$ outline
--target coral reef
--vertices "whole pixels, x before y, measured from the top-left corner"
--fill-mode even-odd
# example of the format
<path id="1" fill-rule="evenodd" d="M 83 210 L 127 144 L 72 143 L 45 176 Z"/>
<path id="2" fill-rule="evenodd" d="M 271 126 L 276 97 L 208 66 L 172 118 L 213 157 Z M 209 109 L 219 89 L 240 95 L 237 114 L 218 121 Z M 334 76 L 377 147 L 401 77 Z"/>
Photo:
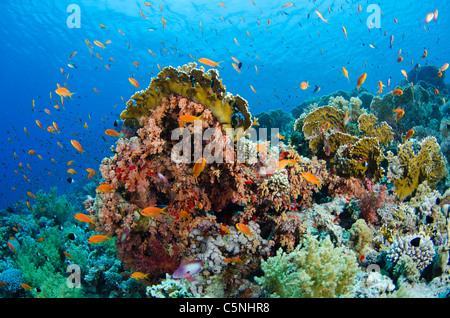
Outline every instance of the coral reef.
<path id="1" fill-rule="evenodd" d="M 254 278 L 260 284 L 269 292 L 271 296 L 288 298 L 301 297 L 336 297 L 347 292 L 353 276 L 360 270 L 354 252 L 342 247 L 334 247 L 328 236 L 324 239 L 319 241 L 308 233 L 302 242 L 290 253 L 286 253 L 282 250 L 278 250 L 276 255 L 262 262 L 261 266 L 264 272 L 264 276 Z"/>

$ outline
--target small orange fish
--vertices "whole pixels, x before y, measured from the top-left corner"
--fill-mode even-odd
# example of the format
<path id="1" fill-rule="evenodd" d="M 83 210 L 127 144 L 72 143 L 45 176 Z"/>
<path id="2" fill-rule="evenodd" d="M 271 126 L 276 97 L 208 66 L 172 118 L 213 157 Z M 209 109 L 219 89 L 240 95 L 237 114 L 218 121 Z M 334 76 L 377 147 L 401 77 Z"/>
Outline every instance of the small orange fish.
<path id="1" fill-rule="evenodd" d="M 407 140 L 413 136 L 415 132 L 413 129 L 409 129 L 411 130 L 408 130 L 405 136 L 405 140 Z"/>
<path id="2" fill-rule="evenodd" d="M 88 47 L 93 48 L 90 42 L 86 39 L 85 40 L 85 41 L 88 46 Z"/>
<path id="3" fill-rule="evenodd" d="M 73 168 L 69 168 L 67 171 L 67 173 L 72 174 L 76 174 L 77 173 Z"/>
<path id="4" fill-rule="evenodd" d="M 142 10 L 139 11 L 141 16 L 145 19 L 148 19 L 144 14 Z"/>
<path id="5" fill-rule="evenodd" d="M 107 48 L 99 41 L 95 40 L 92 42 L 99 47 L 103 48 L 103 49 Z"/>
<path id="6" fill-rule="evenodd" d="M 161 214 L 161 213 L 166 214 L 165 210 L 169 207 L 167 206 L 163 208 L 155 207 L 148 207 L 144 209 L 140 212 L 141 215 L 148 216 L 155 216 Z"/>
<path id="7" fill-rule="evenodd" d="M 224 225 L 221 225 L 220 228 L 220 230 L 226 234 L 230 234 L 230 232 L 228 228 Z"/>
<path id="8" fill-rule="evenodd" d="M 93 221 L 89 216 L 82 213 L 78 213 L 74 215 L 74 218 L 79 221 L 81 222 L 88 223 L 93 223 Z"/>
<path id="9" fill-rule="evenodd" d="M 36 242 L 41 242 L 45 240 L 43 239 L 45 238 L 41 237 L 37 239 L 36 238 Z"/>
<path id="10" fill-rule="evenodd" d="M 137 80 L 133 78 L 129 77 L 131 78 L 128 78 L 131 84 L 137 88 L 139 88 L 139 84 Z"/>
<path id="11" fill-rule="evenodd" d="M 30 191 L 28 191 L 27 194 L 30 198 L 35 199 L 36 199 L 36 196 Z"/>
<path id="12" fill-rule="evenodd" d="M 88 175 L 87 178 L 89 179 L 93 176 L 97 174 L 97 172 L 91 168 L 86 168 L 86 171 L 90 173 Z"/>
<path id="13" fill-rule="evenodd" d="M 437 74 L 437 78 L 439 78 L 443 75 L 442 71 L 439 70 Z"/>
<path id="14" fill-rule="evenodd" d="M 308 182 L 318 185 L 320 182 L 314 175 L 308 172 L 302 172 L 302 175 Z"/>
<path id="15" fill-rule="evenodd" d="M 365 82 L 367 75 L 367 73 L 364 73 L 360 75 L 357 81 L 357 91 L 359 91 L 360 86 Z"/>
<path id="16" fill-rule="evenodd" d="M 394 109 L 393 112 L 397 114 L 396 118 L 396 122 L 400 119 L 402 118 L 405 113 L 406 112 L 402 109 Z"/>
<path id="17" fill-rule="evenodd" d="M 378 85 L 379 91 L 378 89 L 379 96 L 380 96 L 383 89 L 383 87 L 385 87 L 382 82 L 383 81 L 379 81 Z"/>
<path id="18" fill-rule="evenodd" d="M 436 87 L 434 93 L 437 95 L 439 95 L 439 91 Z"/>
<path id="19" fill-rule="evenodd" d="M 20 286 L 25 289 L 28 290 L 30 290 L 34 288 L 24 283 L 21 283 Z"/>
<path id="20" fill-rule="evenodd" d="M 394 95 L 399 96 L 403 94 L 403 91 L 400 89 L 397 88 L 393 90 L 392 93 Z"/>
<path id="21" fill-rule="evenodd" d="M 408 78 L 407 74 L 405 70 L 401 70 L 401 72 L 404 76 L 406 79 L 407 81 L 408 79 Z"/>
<path id="22" fill-rule="evenodd" d="M 403 57 L 401 56 L 400 55 L 397 59 L 397 63 L 402 62 L 403 61 Z"/>
<path id="23" fill-rule="evenodd" d="M 226 9 L 226 7 L 224 3 L 220 1 L 219 2 L 219 3 L 222 7 Z"/>
<path id="24" fill-rule="evenodd" d="M 7 242 L 7 244 L 10 250 L 14 251 L 12 252 L 17 252 L 17 251 L 11 242 Z"/>
<path id="25" fill-rule="evenodd" d="M 68 97 L 72 98 L 71 96 L 76 93 L 71 93 L 67 88 L 63 87 L 59 87 L 54 91 L 60 96 L 65 97 L 70 96 Z"/>
<path id="26" fill-rule="evenodd" d="M 309 82 L 302 82 L 300 86 L 301 89 L 304 90 L 306 90 L 309 86 L 310 88 Z"/>
<path id="27" fill-rule="evenodd" d="M 63 254 L 67 257 L 71 259 L 73 258 L 68 252 L 64 251 L 63 250 Z"/>
<path id="28" fill-rule="evenodd" d="M 120 137 L 121 134 L 116 131 L 113 129 L 107 129 L 106 131 L 105 129 L 105 133 L 107 136 L 116 137 Z"/>
<path id="29" fill-rule="evenodd" d="M 223 61 L 218 62 L 215 62 L 209 59 L 205 58 L 199 58 L 198 61 L 203 64 L 213 67 L 219 66 L 219 64 Z"/>
<path id="30" fill-rule="evenodd" d="M 424 49 L 424 52 L 422 56 L 422 59 L 426 58 L 428 54 L 426 49 Z"/>
<path id="31" fill-rule="evenodd" d="M 251 88 L 254 93 L 257 94 L 257 93 L 253 86 L 251 84 L 250 86 Z"/>
<path id="32" fill-rule="evenodd" d="M 114 189 L 111 185 L 107 184 L 101 184 L 103 185 L 99 185 L 96 189 L 97 190 L 104 193 L 108 193 L 114 191 Z"/>
<path id="33" fill-rule="evenodd" d="M 449 63 L 445 63 L 439 70 L 439 71 L 443 72 L 448 69 L 449 65 Z"/>
<path id="34" fill-rule="evenodd" d="M 345 35 L 346 39 L 348 39 L 347 34 L 347 32 L 344 26 L 342 26 L 342 29 Z"/>
<path id="35" fill-rule="evenodd" d="M 111 238 L 106 235 L 97 235 L 99 234 L 91 236 L 88 240 L 88 243 L 93 244 L 97 244 L 105 241 L 111 239 Z"/>
<path id="36" fill-rule="evenodd" d="M 36 119 L 35 121 L 39 128 L 43 129 L 42 125 L 40 121 Z"/>
<path id="37" fill-rule="evenodd" d="M 178 121 L 189 123 L 191 123 L 197 120 L 201 120 L 201 118 L 203 115 L 202 113 L 201 115 L 196 117 L 197 116 L 187 115 L 181 115 L 178 119 Z"/>
<path id="38" fill-rule="evenodd" d="M 295 159 L 283 159 L 279 161 L 278 164 L 277 168 L 279 169 L 283 169 L 284 168 L 288 165 L 293 165 L 297 162 L 296 161 Z"/>
<path id="39" fill-rule="evenodd" d="M 349 77 L 348 72 L 345 67 L 342 67 L 342 72 L 344 75 L 348 80 L 349 82 Z"/>
<path id="40" fill-rule="evenodd" d="M 146 279 L 149 274 L 145 274 L 141 272 L 134 272 L 130 275 L 130 279 L 131 278 L 138 280 L 142 279 Z"/>
<path id="41" fill-rule="evenodd" d="M 243 223 L 238 223 L 235 225 L 237 229 L 241 232 L 246 235 L 251 235 L 252 233 L 249 228 L 248 226 Z"/>
<path id="42" fill-rule="evenodd" d="M 324 18 L 320 12 L 316 10 L 315 11 L 316 15 L 323 21 L 328 23 L 328 20 Z"/>
<path id="43" fill-rule="evenodd" d="M 180 211 L 177 213 L 179 218 L 180 218 L 184 220 L 188 219 L 190 216 L 190 215 L 187 211 L 183 210 L 181 211 Z"/>
<path id="44" fill-rule="evenodd" d="M 28 151 L 28 154 L 30 155 L 34 155 L 37 153 L 35 151 L 31 149 L 31 150 Z"/>
<path id="45" fill-rule="evenodd" d="M 82 147 L 80 143 L 79 142 L 75 140 L 71 140 L 71 143 L 73 147 L 77 150 L 81 152 L 82 155 L 85 152 Z"/>
<path id="46" fill-rule="evenodd" d="M 195 182 L 198 183 L 198 181 L 197 179 L 201 172 L 204 170 L 206 163 L 205 159 L 203 157 L 198 160 L 197 161 L 194 165 L 193 170 L 193 174 L 195 178 Z"/>

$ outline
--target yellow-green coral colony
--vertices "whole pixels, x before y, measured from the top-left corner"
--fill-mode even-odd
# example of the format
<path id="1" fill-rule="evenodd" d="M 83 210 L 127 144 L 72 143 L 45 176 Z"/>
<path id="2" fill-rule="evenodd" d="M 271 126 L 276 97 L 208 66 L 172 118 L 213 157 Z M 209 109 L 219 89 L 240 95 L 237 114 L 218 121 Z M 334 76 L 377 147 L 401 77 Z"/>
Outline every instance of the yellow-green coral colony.
<path id="1" fill-rule="evenodd" d="M 206 73 L 202 67 L 196 69 L 196 63 L 191 63 L 180 68 L 176 69 L 170 66 L 166 67 L 159 73 L 157 77 L 152 78 L 150 85 L 144 91 L 136 92 L 126 104 L 126 110 L 122 111 L 121 118 L 128 127 L 136 124 L 142 126 L 138 119 L 147 114 L 159 104 L 164 97 L 168 97 L 173 94 L 182 96 L 201 104 L 205 105 L 222 124 L 224 128 L 242 128 L 245 130 L 251 126 L 252 120 L 247 101 L 238 95 L 234 96 L 227 92 L 222 82 L 216 69 L 210 69 Z"/>

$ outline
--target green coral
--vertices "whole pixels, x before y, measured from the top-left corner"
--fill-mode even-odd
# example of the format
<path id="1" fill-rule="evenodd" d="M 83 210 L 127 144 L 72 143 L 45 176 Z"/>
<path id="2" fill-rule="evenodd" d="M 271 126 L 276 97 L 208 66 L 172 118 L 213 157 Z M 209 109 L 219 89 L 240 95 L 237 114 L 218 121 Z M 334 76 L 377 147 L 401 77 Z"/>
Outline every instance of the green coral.
<path id="1" fill-rule="evenodd" d="M 75 211 L 71 203 L 65 195 L 57 196 L 57 187 L 52 187 L 49 193 L 45 193 L 43 190 L 39 190 L 36 194 L 36 201 L 34 205 L 32 205 L 32 212 L 34 217 L 39 220 L 39 218 L 43 216 L 55 220 L 55 223 L 61 225 L 65 222 L 73 218 Z"/>
<path id="2" fill-rule="evenodd" d="M 336 297 L 348 291 L 352 283 L 352 279 L 359 269 L 355 253 L 342 246 L 340 247 L 334 247 L 329 237 L 319 241 L 308 233 L 305 237 L 302 243 L 297 246 L 292 252 L 288 253 L 279 248 L 275 256 L 269 258 L 265 261 L 263 260 L 261 266 L 264 272 L 264 276 L 260 277 L 255 277 L 256 282 L 261 285 L 275 297 L 291 298 L 306 297 Z"/>

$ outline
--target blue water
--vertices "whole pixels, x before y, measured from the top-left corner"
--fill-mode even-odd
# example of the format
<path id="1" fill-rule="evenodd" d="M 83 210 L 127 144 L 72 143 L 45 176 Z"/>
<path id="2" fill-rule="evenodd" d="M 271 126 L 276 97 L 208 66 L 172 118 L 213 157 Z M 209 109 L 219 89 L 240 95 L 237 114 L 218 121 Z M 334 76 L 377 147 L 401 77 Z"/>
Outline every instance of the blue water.
<path id="1" fill-rule="evenodd" d="M 98 1 L 47 1 L 0 1 L 0 46 L 1 136 L 0 209 L 27 198 L 26 192 L 57 186 L 61 194 L 78 183 L 69 184 L 66 179 L 71 176 L 80 184 L 86 181 L 86 167 L 98 170 L 100 159 L 110 155 L 110 147 L 116 139 L 103 135 L 104 130 L 112 126 L 125 106 L 121 98 L 128 99 L 136 89 L 127 80 L 133 75 L 144 89 L 158 70 L 157 63 L 161 66 L 180 66 L 202 57 L 221 62 L 220 75 L 229 92 L 241 95 L 248 101 L 253 114 L 277 108 L 288 111 L 312 96 L 315 84 L 322 88 L 317 95 L 328 94 L 337 90 L 350 90 L 355 87 L 357 77 L 365 71 L 368 75 L 363 86 L 375 93 L 379 79 L 386 83 L 390 77 L 392 85 L 403 79 L 400 69 L 410 70 L 415 63 L 441 65 L 449 61 L 449 1 L 295 1 L 293 6 L 281 8 L 288 1 L 224 0 L 225 9 L 216 1 L 150 1 L 151 7 L 145 6 L 143 1 L 122 0 Z M 48 94 L 59 100 L 55 92 L 58 83 L 62 85 L 68 73 L 67 85 L 74 94 L 72 100 L 65 98 L 65 109 L 56 110 Z M 380 28 L 368 28 L 366 22 L 372 12 L 365 11 L 372 2 L 381 8 Z M 80 28 L 69 28 L 67 7 L 74 2 L 80 7 Z M 438 22 L 432 21 L 424 29 L 426 13 L 439 9 Z M 82 155 L 69 144 L 71 139 L 79 140 L 86 152 Z M 231 55 L 242 61 L 241 75 L 233 70 Z M 54 120 L 59 126 L 61 134 L 51 134 L 45 130 Z M 93 40 L 112 41 L 105 50 L 95 46 Z M 66 173 L 68 160 L 75 160 L 72 166 L 78 173 L 72 176 Z M 307 91 L 299 89 L 301 81 L 308 81 L 311 86 Z M 340 73 L 343 66 L 349 71 L 350 82 Z M 329 23 L 320 20 L 315 13 L 316 8 Z M 401 48 L 404 62 L 395 62 Z M 422 61 L 423 48 L 428 49 L 428 57 Z M 85 38 L 93 45 L 91 57 Z M 43 123 L 42 131 L 35 123 L 36 118 Z M 390 35 L 394 35 L 393 48 L 389 47 Z M 37 151 L 33 157 L 27 153 L 30 149 Z M 67 67 L 69 62 L 77 65 L 76 69 Z M 164 30 L 161 16 L 168 22 Z M 342 25 L 347 29 L 348 39 L 344 35 Z M 50 109 L 51 115 L 44 113 L 45 108 Z M 138 70 L 133 64 L 134 60 L 139 63 Z M 76 55 L 69 60 L 69 55 L 75 51 Z M 148 19 L 141 17 L 140 9 Z M 25 166 L 19 170 L 19 161 Z M 363 9 L 357 13 L 359 3 Z M 57 140 L 65 147 L 59 148 Z M 149 48 L 157 55 L 150 55 Z M 32 100 L 36 108 L 32 112 Z M 107 63 L 112 70 L 104 68 Z M 30 136 L 24 133 L 25 126 Z M 103 60 L 96 57 L 98 52 Z"/>

